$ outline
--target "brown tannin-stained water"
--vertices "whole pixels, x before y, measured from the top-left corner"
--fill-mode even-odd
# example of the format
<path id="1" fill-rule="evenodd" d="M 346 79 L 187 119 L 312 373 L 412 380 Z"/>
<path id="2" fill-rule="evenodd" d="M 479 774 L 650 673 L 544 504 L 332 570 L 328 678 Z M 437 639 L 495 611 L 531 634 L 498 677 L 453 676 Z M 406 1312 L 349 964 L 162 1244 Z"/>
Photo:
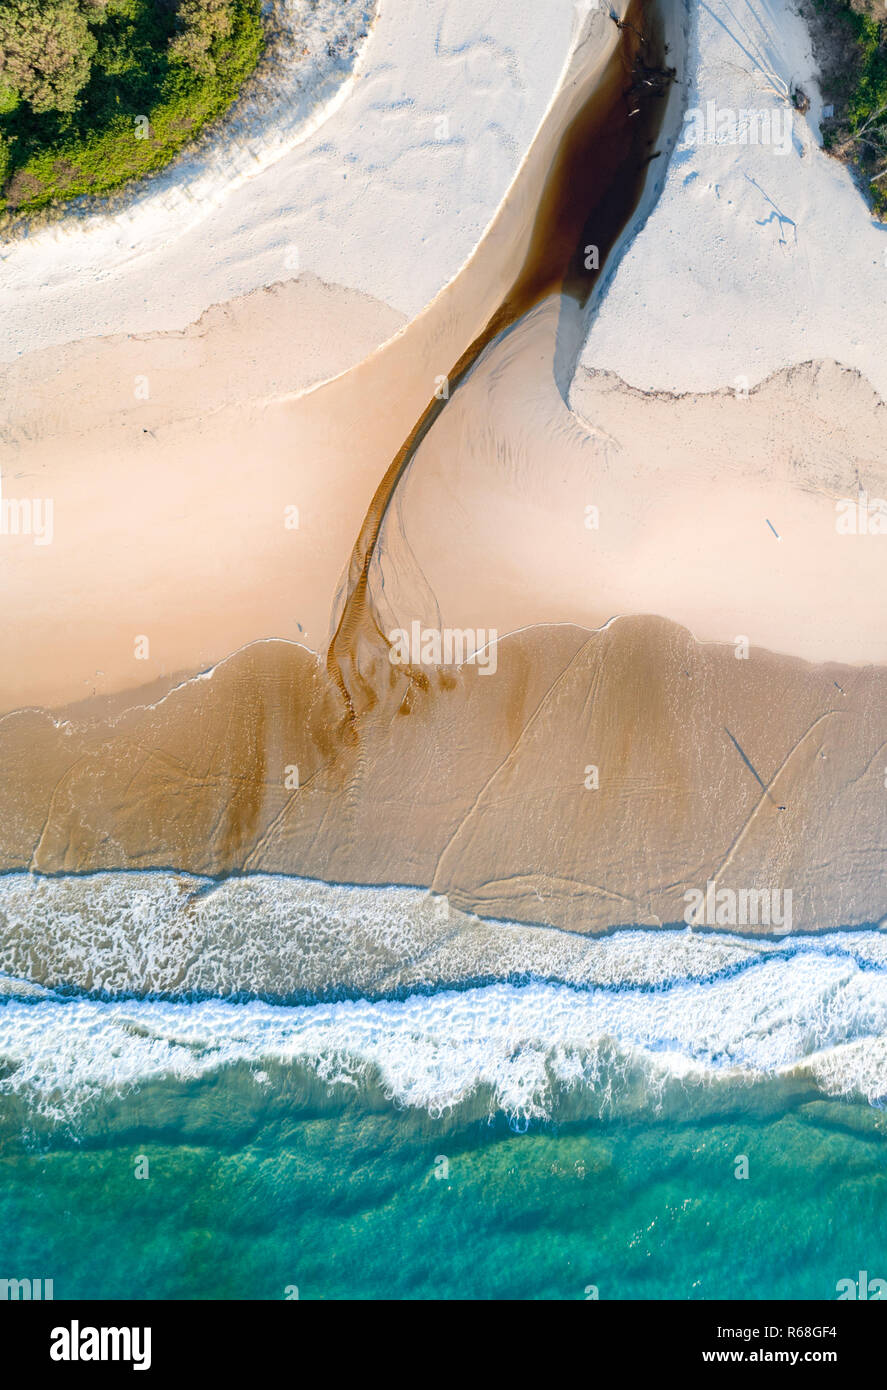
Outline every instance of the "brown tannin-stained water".
<path id="1" fill-rule="evenodd" d="M 652 0 L 631 0 L 624 20 L 610 19 L 620 30 L 620 42 L 588 100 L 566 128 L 538 201 L 528 254 L 513 284 L 483 329 L 447 374 L 447 396 L 431 400 L 404 442 L 376 490 L 351 556 L 343 611 L 328 650 L 328 668 L 345 701 L 348 724 L 353 727 L 355 717 L 375 704 L 379 695 L 373 675 L 388 641 L 378 624 L 368 592 L 368 577 L 385 514 L 399 483 L 419 447 L 482 352 L 545 298 L 559 292 L 584 310 L 616 244 L 640 202 L 650 162 L 656 157 L 656 144 L 674 71 L 665 66 L 666 52 L 661 22 Z M 421 681 L 421 673 L 412 672 L 411 679 Z"/>

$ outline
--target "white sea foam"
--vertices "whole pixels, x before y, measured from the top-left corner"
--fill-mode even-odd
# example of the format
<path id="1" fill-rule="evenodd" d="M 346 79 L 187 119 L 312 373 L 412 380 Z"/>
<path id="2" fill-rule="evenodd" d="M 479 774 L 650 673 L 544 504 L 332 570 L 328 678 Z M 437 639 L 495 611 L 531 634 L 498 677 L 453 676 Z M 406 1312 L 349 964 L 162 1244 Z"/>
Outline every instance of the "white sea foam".
<path id="1" fill-rule="evenodd" d="M 0 971 L 50 987 L 68 985 L 89 992 L 183 995 L 265 995 L 281 1001 L 344 990 L 368 995 L 531 975 L 577 984 L 662 984 L 677 979 L 706 977 L 755 959 L 774 945 L 735 937 L 626 931 L 598 942 L 570 933 L 509 923 L 489 923 L 455 910 L 444 899 L 413 888 L 358 888 L 263 874 L 217 882 L 175 872 L 101 873 L 50 879 L 19 873 L 0 877 Z"/>
<path id="2" fill-rule="evenodd" d="M 99 1097 L 163 1077 L 189 1081 L 236 1063 L 254 1066 L 301 1064 L 327 1083 L 374 1078 L 395 1102 L 440 1114 L 482 1092 L 492 1108 L 522 1119 L 552 1115 L 566 1093 L 596 1112 L 619 1109 L 626 1096 L 660 1105 L 665 1097 L 722 1082 L 748 1085 L 773 1076 L 878 1104 L 887 1099 L 887 937 L 875 929 L 751 943 L 737 937 L 637 930 L 599 940 L 466 918 L 448 932 L 465 951 L 468 966 L 504 942 L 499 973 L 513 979 L 398 998 L 364 998 L 293 1005 L 214 998 L 194 999 L 24 998 L 8 980 L 0 1016 L 1 1094 L 16 1095 L 48 1118 L 71 1121 Z M 74 883 L 107 915 L 109 892 L 126 891 L 130 906 L 128 924 L 95 920 L 89 945 L 99 962 L 103 951 L 131 947 L 130 972 L 148 967 L 148 978 L 159 979 L 171 960 L 184 979 L 233 977 L 249 963 L 250 912 L 277 899 L 278 966 L 290 969 L 283 942 L 287 922 L 298 921 L 303 948 L 314 928 L 338 965 L 347 960 L 347 937 L 353 932 L 386 956 L 384 975 L 403 989 L 411 968 L 405 956 L 434 906 L 419 890 L 346 888 L 275 879 L 238 880 L 193 899 L 200 882 L 180 875 L 135 874 L 24 884 L 20 875 L 0 881 L 5 913 L 15 891 L 43 895 L 44 925 L 52 898 L 65 909 L 54 923 L 59 939 L 83 929 L 83 903 L 70 912 Z M 162 934 L 162 913 L 190 899 L 193 911 L 216 901 L 217 916 L 200 922 L 188 942 Z M 232 931 L 232 900 L 243 916 Z M 572 981 L 557 979 L 558 962 Z"/>

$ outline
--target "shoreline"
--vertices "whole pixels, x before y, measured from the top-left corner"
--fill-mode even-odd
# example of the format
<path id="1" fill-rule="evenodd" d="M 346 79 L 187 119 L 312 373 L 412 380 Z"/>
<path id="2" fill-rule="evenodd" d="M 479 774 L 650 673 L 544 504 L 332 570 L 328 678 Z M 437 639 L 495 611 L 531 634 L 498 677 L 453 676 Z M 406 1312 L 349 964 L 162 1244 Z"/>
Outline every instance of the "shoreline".
<path id="1" fill-rule="evenodd" d="M 7 774 L 3 803 L 2 867 L 53 873 L 165 867 L 212 877 L 258 870 L 339 883 L 421 883 L 461 912 L 596 933 L 627 924 L 655 926 L 683 919 L 687 893 L 715 879 L 720 889 L 792 892 L 794 929 L 879 921 L 886 911 L 878 833 L 882 795 L 878 750 L 887 740 L 886 669 L 815 667 L 755 650 L 740 663 L 729 648 L 699 644 L 670 621 L 630 617 L 590 634 L 570 626 L 525 630 L 500 643 L 496 674 L 486 679 L 474 665 L 431 674 L 406 706 L 384 703 L 362 720 L 356 745 L 334 733 L 342 709 L 317 655 L 294 644 L 266 642 L 248 647 L 207 677 L 186 682 L 154 703 L 76 725 L 33 711 L 0 721 L 0 751 Z M 600 768 L 591 792 L 586 781 L 589 762 Z"/>
<path id="2" fill-rule="evenodd" d="M 771 1090 L 827 1101 L 860 1102 L 878 1110 L 885 1099 L 883 1022 L 887 999 L 884 940 L 879 954 L 869 959 L 864 944 L 816 939 L 792 956 L 769 952 L 712 978 L 676 977 L 664 984 L 638 989 L 602 982 L 579 986 L 530 978 L 403 993 L 399 998 L 340 997 L 297 1004 L 242 998 L 91 997 L 80 993 L 11 994 L 0 1002 L 0 1055 L 18 1064 L 0 1084 L 14 1110 L 43 1126 L 88 1125 L 96 1101 L 121 1102 L 134 1088 L 171 1083 L 185 1087 L 222 1075 L 262 1086 L 303 1070 L 328 1097 L 342 1081 L 356 1094 L 379 1083 L 400 1105 L 432 1113 L 472 1103 L 514 1119 L 554 1120 L 562 1105 L 600 1115 L 666 1110 L 686 1115 L 720 1105 L 733 1088 Z"/>
<path id="3" fill-rule="evenodd" d="M 284 940 L 294 920 L 302 930 L 309 918 L 329 916 L 329 947 L 347 919 L 356 937 L 373 931 L 380 921 L 401 931 L 402 956 L 391 955 L 388 971 L 415 967 L 414 953 L 425 969 L 428 958 L 454 948 L 478 959 L 470 966 L 450 964 L 440 976 L 373 988 L 366 979 L 358 985 L 331 973 L 328 983 L 308 987 L 292 982 L 277 989 L 236 981 L 210 990 L 143 981 L 116 991 L 101 983 L 82 990 L 83 997 L 163 999 L 179 1003 L 197 999 L 231 998 L 299 1006 L 355 997 L 382 1001 L 497 983 L 544 982 L 588 989 L 603 985 L 644 992 L 690 979 L 704 984 L 727 977 L 759 960 L 800 954 L 824 943 L 868 944 L 887 961 L 887 918 L 848 924 L 838 922 L 769 931 L 753 924 L 721 926 L 680 920 L 649 923 L 622 922 L 589 932 L 542 920 L 528 921 L 482 915 L 453 906 L 445 895 L 419 883 L 329 880 L 273 870 L 227 871 L 214 876 L 163 866 L 140 868 L 122 866 L 77 871 L 10 868 L 0 869 L 0 951 L 5 961 L 10 948 L 26 955 L 34 949 L 10 930 L 13 916 L 33 910 L 15 902 L 18 891 L 42 910 L 53 895 L 68 902 L 63 948 L 85 950 L 96 916 L 108 911 L 122 935 L 115 943 L 125 956 L 136 944 L 125 940 L 126 931 L 143 932 L 145 925 L 128 900 L 114 892 L 121 881 L 130 879 L 133 892 L 145 891 L 142 908 L 155 894 L 157 913 L 149 925 L 186 944 L 178 929 L 197 911 L 216 915 L 216 894 L 224 917 L 242 910 L 258 952 L 279 932 Z M 42 970 L 35 981 L 7 963 L 0 964 L 0 983 L 56 990 L 74 985 L 60 965 Z M 622 961 L 622 973 L 588 974 L 586 964 L 602 949 Z M 90 967 L 115 973 L 120 965 L 105 948 Z M 289 942 L 292 964 L 297 966 L 304 947 Z M 505 946 L 503 970 L 495 968 L 494 955 Z"/>
<path id="4" fill-rule="evenodd" d="M 73 438 L 63 432 L 18 440 L 14 466 L 56 507 L 53 545 L 4 535 L 7 593 L 0 642 L 13 653 L 0 704 L 30 711 L 3 717 L 0 736 L 6 774 L 0 864 L 45 871 L 173 866 L 195 873 L 280 871 L 327 881 L 416 881 L 484 919 L 540 920 L 580 933 L 681 920 L 680 894 L 714 881 L 728 891 L 793 892 L 797 929 L 827 921 L 853 927 L 883 915 L 880 749 L 887 740 L 881 554 L 877 534 L 851 539 L 835 527 L 835 504 L 857 483 L 873 498 L 887 496 L 884 403 L 862 376 L 828 363 L 786 370 L 765 389 L 692 398 L 643 395 L 579 370 L 566 406 L 558 358 L 562 296 L 548 293 L 476 358 L 410 462 L 357 569 L 376 616 L 368 707 L 344 730 L 341 692 L 322 660 L 332 607 L 336 627 L 355 536 L 367 531 L 367 504 L 447 369 L 479 340 L 528 261 L 541 199 L 565 136 L 622 44 L 616 26 L 597 10 L 504 204 L 460 275 L 417 318 L 352 368 L 297 396 L 256 398 L 264 357 L 229 401 L 220 370 L 211 411 L 193 411 L 223 313 L 199 334 L 151 340 L 176 403 L 148 394 Z M 423 670 L 386 661 L 385 631 L 427 625 L 510 633 L 495 680 L 480 680 L 477 667 Z M 314 279 L 304 289 L 313 312 L 340 313 L 325 350 L 334 358 L 352 301 Z M 75 724 L 34 709 L 78 705 L 85 689 L 95 698 L 93 723 Z M 654 221 L 658 169 L 629 231 L 642 238 Z M 89 403 L 86 423 L 130 383 L 115 378 Z M 304 303 L 301 290 L 270 295 L 250 309 Z M 371 339 L 380 306 L 359 299 Z M 140 707 L 120 695 L 127 689 L 161 696 Z M 679 29 L 685 7 L 675 0 L 665 18 Z M 237 371 L 236 325 L 224 371 Z M 213 679 L 173 677 L 198 668 Z M 249 330 L 263 341 L 261 313 Z"/>

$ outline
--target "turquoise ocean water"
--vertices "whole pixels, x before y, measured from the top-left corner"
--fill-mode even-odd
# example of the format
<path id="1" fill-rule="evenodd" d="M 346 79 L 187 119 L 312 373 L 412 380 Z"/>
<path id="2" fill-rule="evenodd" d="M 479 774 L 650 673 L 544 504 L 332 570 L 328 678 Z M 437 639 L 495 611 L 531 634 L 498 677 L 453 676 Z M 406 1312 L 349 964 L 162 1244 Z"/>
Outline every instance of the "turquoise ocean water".
<path id="1" fill-rule="evenodd" d="M 835 1298 L 838 1279 L 887 1273 L 887 1143 L 882 1125 L 858 1105 L 772 1097 L 773 1114 L 755 1116 L 739 1103 L 704 1122 L 681 1121 L 541 1124 L 520 1135 L 497 1123 L 425 1122 L 370 1095 L 323 1102 L 293 1075 L 274 1079 L 260 1109 L 246 1100 L 244 1075 L 179 1088 L 162 1083 L 116 1108 L 115 1134 L 83 1145 L 56 1144 L 39 1153 L 6 1152 L 0 1163 L 0 1217 L 5 1274 L 54 1279 L 55 1298 L 283 1299 L 297 1290 L 301 1299 L 585 1299 L 597 1288 L 600 1299 Z M 735 1155 L 749 1155 L 749 1179 L 735 1178 Z M 134 1177 L 147 1157 L 149 1178 Z"/>
<path id="2" fill-rule="evenodd" d="M 65 967 L 30 950 L 30 967 L 6 943 L 0 1009 L 0 1278 L 53 1279 L 55 1298 L 286 1299 L 684 1299 L 835 1298 L 840 1280 L 887 1277 L 887 934 L 876 929 L 754 945 L 735 938 L 630 932 L 581 946 L 565 963 L 562 940 L 551 937 L 548 971 L 532 953 L 546 934 L 531 934 L 527 970 L 501 979 L 457 978 L 364 991 L 323 988 L 312 1000 L 290 976 L 283 995 L 135 989 L 119 972 L 136 939 L 155 963 L 160 917 L 98 914 L 94 897 L 77 918 L 66 902 Z M 405 919 L 419 930 L 416 901 L 377 889 L 358 909 Z M 87 981 L 71 953 L 78 932 L 92 933 Z M 199 950 L 221 956 L 237 934 L 229 917 L 225 933 Z M 181 975 L 183 961 L 165 939 L 167 968 Z M 254 938 L 268 942 L 270 927 L 253 919 Z M 17 908 L 6 898 L 3 921 L 13 925 Z M 145 973 L 145 958 L 134 956 L 131 971 Z"/>

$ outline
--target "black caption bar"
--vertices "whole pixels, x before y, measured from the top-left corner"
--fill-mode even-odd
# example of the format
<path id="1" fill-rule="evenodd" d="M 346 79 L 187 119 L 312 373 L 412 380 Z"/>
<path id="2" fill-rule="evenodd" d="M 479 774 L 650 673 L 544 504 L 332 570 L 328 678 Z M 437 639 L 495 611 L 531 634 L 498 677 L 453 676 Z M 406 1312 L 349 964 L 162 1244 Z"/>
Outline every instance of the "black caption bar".
<path id="1" fill-rule="evenodd" d="M 323 1359 L 323 1335 L 331 1336 L 329 1354 L 340 1376 L 344 1357 L 363 1365 L 373 1344 L 363 1339 L 354 1323 L 362 1314 L 378 1323 L 378 1304 L 351 1304 L 343 1316 L 342 1305 L 283 1299 L 280 1303 L 56 1302 L 17 1301 L 0 1305 L 0 1331 L 16 1345 L 23 1365 L 53 1379 L 102 1377 L 105 1373 L 145 1376 L 208 1371 L 261 1372 L 272 1363 L 298 1365 L 299 1348 L 311 1347 L 314 1364 Z M 705 1378 L 732 1366 L 781 1366 L 793 1371 L 819 1365 L 845 1374 L 870 1366 L 883 1344 L 885 1320 L 877 1302 L 685 1303 L 640 1302 L 616 1303 L 588 1300 L 579 1307 L 541 1305 L 533 1312 L 543 1323 L 572 1337 L 579 1330 L 595 1338 L 594 1346 L 627 1372 L 695 1368 Z M 498 1322 L 506 1329 L 515 1305 L 492 1302 L 450 1305 L 445 1317 L 452 1333 L 461 1319 L 481 1332 L 495 1332 Z M 436 1321 L 442 1314 L 428 1304 L 413 1306 L 407 1315 L 414 1322 L 427 1316 Z"/>

